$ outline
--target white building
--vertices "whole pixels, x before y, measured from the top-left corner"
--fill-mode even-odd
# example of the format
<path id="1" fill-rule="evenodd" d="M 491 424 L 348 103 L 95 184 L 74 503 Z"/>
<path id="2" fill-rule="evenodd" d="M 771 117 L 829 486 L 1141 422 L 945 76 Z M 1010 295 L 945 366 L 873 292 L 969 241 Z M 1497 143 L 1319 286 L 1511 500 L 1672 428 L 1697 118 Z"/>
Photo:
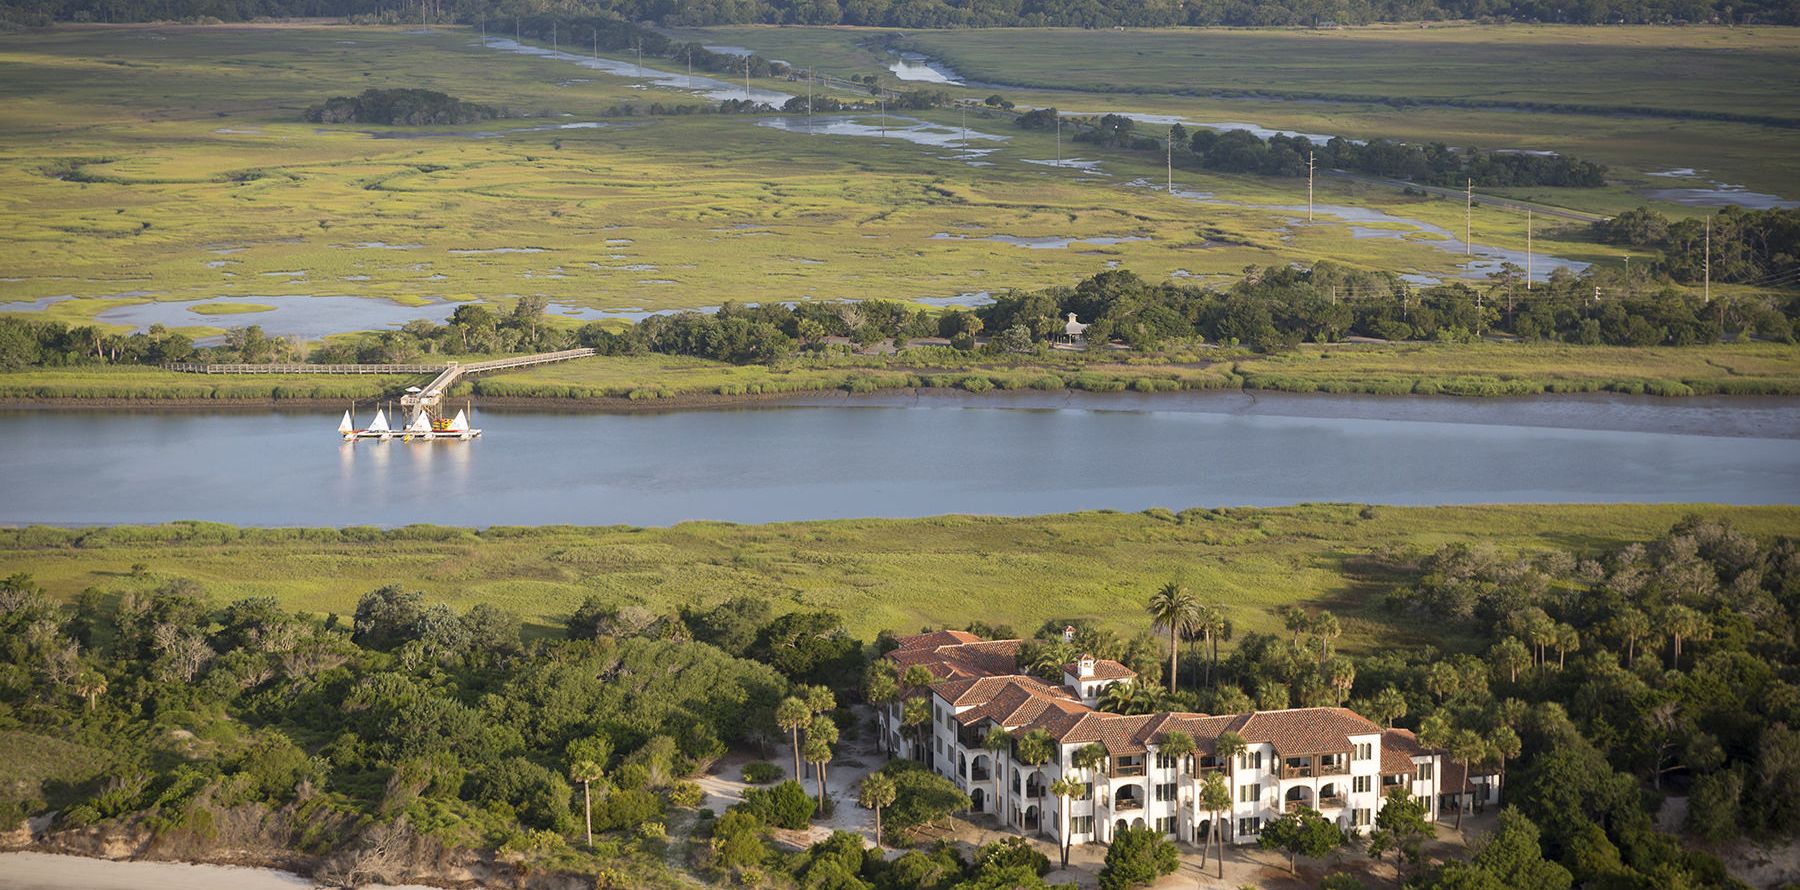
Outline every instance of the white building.
<path id="1" fill-rule="evenodd" d="M 1387 730 L 1346 708 L 1302 708 L 1229 715 L 1166 713 L 1127 716 L 1094 710 L 1100 693 L 1112 683 L 1135 682 L 1135 674 L 1118 662 L 1087 657 L 1064 668 L 1061 687 L 1018 672 L 1018 640 L 986 641 L 965 632 L 943 631 L 900 638 L 898 648 L 887 656 L 900 671 L 919 664 L 939 679 L 920 694 L 929 697 L 931 719 L 925 727 L 902 726 L 902 701 L 881 710 L 879 719 L 893 754 L 923 762 L 970 794 L 974 812 L 994 815 L 1016 828 L 1060 839 L 1066 827 L 1070 843 L 1107 842 L 1121 827 L 1149 825 L 1188 843 L 1203 841 L 1214 817 L 1199 805 L 1198 785 L 1213 771 L 1227 776 L 1233 809 L 1218 814 L 1225 840 L 1251 844 L 1263 826 L 1286 811 L 1308 806 L 1347 829 L 1367 831 L 1390 789 L 1398 785 L 1426 803 L 1428 820 L 1457 802 L 1498 801 L 1498 777 L 1478 775 L 1459 789 L 1442 786 L 1447 758 L 1420 745 L 1409 730 Z M 1016 737 L 1040 729 L 1054 739 L 1055 757 L 1041 765 L 1020 761 L 1016 744 L 992 751 L 984 744 L 995 726 Z M 1159 754 L 1163 738 L 1177 730 L 1194 738 L 1196 753 L 1176 759 Z M 1222 763 L 1214 752 L 1218 737 L 1229 730 L 1244 738 L 1247 749 L 1231 764 Z M 1085 788 L 1062 814 L 1050 787 L 1063 775 L 1074 776 Z M 1106 756 L 1095 769 L 1076 767 L 1077 751 L 1098 744 Z"/>

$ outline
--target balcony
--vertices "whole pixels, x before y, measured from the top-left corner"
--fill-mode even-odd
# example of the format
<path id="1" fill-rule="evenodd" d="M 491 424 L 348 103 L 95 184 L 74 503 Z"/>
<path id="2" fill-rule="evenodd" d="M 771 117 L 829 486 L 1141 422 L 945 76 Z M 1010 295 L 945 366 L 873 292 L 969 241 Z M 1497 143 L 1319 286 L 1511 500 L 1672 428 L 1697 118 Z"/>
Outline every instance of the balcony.
<path id="1" fill-rule="evenodd" d="M 991 775 L 989 771 L 985 769 L 981 769 L 977 768 L 970 771 L 970 781 L 977 782 L 984 782 L 991 780 Z"/>
<path id="2" fill-rule="evenodd" d="M 1291 800 L 1284 803 L 1283 811 L 1289 813 L 1296 812 L 1302 809 L 1309 809 L 1313 808 L 1311 802 L 1306 800 Z"/>
<path id="3" fill-rule="evenodd" d="M 1347 802 L 1347 798 L 1343 796 L 1328 796 L 1320 798 L 1318 803 L 1320 809 L 1335 808 L 1343 808 Z"/>
<path id="4" fill-rule="evenodd" d="M 1303 763 L 1293 764 L 1285 763 L 1280 767 L 1279 774 L 1280 779 L 1291 779 L 1347 775 L 1349 770 L 1347 761 L 1331 763 L 1315 764 L 1309 761 Z"/>
<path id="5" fill-rule="evenodd" d="M 1045 786 L 1039 785 L 1027 785 L 1025 789 L 1025 796 L 1029 799 L 1039 799 L 1045 796 L 1046 791 Z"/>
<path id="6" fill-rule="evenodd" d="M 1113 808 L 1116 811 L 1131 811 L 1143 809 L 1144 805 L 1142 799 L 1132 798 L 1119 798 L 1115 800 Z"/>
<path id="7" fill-rule="evenodd" d="M 1130 760 L 1115 760 L 1108 770 L 1108 775 L 1115 778 L 1124 777 L 1142 777 L 1146 775 L 1146 762 L 1141 758 Z"/>

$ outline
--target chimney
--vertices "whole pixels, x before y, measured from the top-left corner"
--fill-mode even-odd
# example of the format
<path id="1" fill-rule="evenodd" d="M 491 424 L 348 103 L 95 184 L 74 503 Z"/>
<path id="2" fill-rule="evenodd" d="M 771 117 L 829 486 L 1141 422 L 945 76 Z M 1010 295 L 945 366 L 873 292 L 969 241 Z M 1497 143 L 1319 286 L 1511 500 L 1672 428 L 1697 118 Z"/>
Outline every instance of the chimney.
<path id="1" fill-rule="evenodd" d="M 1081 679 L 1085 679 L 1093 677 L 1095 670 L 1095 658 L 1090 654 L 1083 654 L 1079 660 L 1077 666 L 1077 676 Z"/>
<path id="2" fill-rule="evenodd" d="M 1068 643 L 1073 643 L 1076 631 L 1075 627 L 1071 625 L 1067 625 L 1063 630 L 1063 642 Z"/>

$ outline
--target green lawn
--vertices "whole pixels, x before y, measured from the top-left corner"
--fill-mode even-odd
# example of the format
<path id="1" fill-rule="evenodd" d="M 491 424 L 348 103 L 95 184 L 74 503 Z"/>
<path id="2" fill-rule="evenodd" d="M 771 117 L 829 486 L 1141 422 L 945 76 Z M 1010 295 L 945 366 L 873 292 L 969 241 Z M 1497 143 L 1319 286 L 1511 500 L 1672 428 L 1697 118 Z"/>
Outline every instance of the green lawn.
<path id="1" fill-rule="evenodd" d="M 1434 632 L 1413 622 L 1394 623 L 1376 606 L 1388 580 L 1371 556 L 1396 551 L 1425 551 L 1448 542 L 1485 543 L 1514 553 L 1554 547 L 1594 550 L 1653 537 L 1694 509 L 1724 517 L 1759 535 L 1800 530 L 1800 509 L 1608 505 L 1411 508 L 1328 506 L 1138 514 L 1088 513 L 1021 518 L 946 517 L 912 520 L 853 520 L 744 526 L 703 521 L 659 529 L 542 527 L 528 529 L 262 530 L 191 524 L 82 530 L 30 528 L 0 532 L 0 575 L 27 571 L 58 597 L 93 587 L 108 591 L 152 588 L 177 576 L 198 580 L 213 600 L 272 595 L 293 609 L 348 616 L 363 591 L 398 582 L 462 609 L 482 601 L 520 612 L 540 632 L 550 632 L 587 595 L 664 610 L 750 593 L 767 594 L 779 607 L 840 609 L 856 634 L 987 620 L 1029 632 L 1046 620 L 1086 616 L 1126 632 L 1142 628 L 1141 601 L 1153 589 L 1178 574 L 1205 600 L 1224 604 L 1240 631 L 1274 629 L 1273 607 L 1293 603 L 1332 608 L 1346 617 L 1350 647 L 1432 639 Z"/>

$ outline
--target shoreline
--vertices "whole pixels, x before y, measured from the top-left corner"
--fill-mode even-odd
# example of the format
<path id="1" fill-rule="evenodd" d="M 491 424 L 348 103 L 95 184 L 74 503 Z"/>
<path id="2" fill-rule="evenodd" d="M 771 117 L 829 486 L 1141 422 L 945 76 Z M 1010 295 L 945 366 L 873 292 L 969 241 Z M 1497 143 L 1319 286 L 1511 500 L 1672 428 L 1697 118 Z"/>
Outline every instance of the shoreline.
<path id="1" fill-rule="evenodd" d="M 1134 390 L 1095 391 L 1072 388 L 1057 390 L 1008 390 L 998 388 L 977 392 L 960 387 L 898 386 L 859 392 L 840 386 L 782 392 L 752 393 L 695 392 L 636 399 L 625 395 L 596 396 L 466 395 L 451 396 L 448 401 L 462 400 L 482 409 L 528 409 L 577 413 L 628 414 L 721 409 L 835 398 L 939 394 L 1002 399 L 1035 392 L 1044 395 L 1071 394 L 1102 399 L 1191 397 L 1233 393 L 1250 397 L 1269 396 L 1365 397 L 1394 402 L 1449 400 L 1477 404 L 1519 400 L 1578 400 L 1584 397 L 1641 398 L 1676 404 L 1705 399 L 1726 399 L 1747 406 L 1800 397 L 1800 392 L 1758 392 L 1736 393 L 1702 392 L 1671 393 L 1597 386 L 1585 389 L 1542 389 L 1536 392 L 1390 392 L 1380 387 L 1320 386 L 1311 389 L 1244 385 L 1145 392 Z M 227 412 L 338 409 L 350 404 L 361 406 L 394 400 L 397 394 L 349 399 L 313 397 L 154 397 L 0 396 L 0 410 L 71 410 L 188 411 L 203 409 Z"/>

